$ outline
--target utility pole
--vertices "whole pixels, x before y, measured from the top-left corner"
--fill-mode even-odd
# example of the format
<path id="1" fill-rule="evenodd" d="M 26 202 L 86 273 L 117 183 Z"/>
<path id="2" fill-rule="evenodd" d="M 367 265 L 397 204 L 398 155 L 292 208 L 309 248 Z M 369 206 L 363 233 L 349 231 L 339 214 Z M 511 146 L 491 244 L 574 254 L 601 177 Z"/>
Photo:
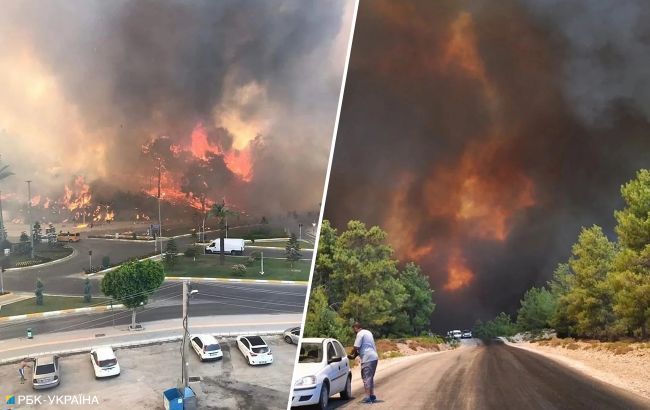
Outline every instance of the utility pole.
<path id="1" fill-rule="evenodd" d="M 182 382 L 183 388 L 181 394 L 184 397 L 187 388 L 189 384 L 189 334 L 188 313 L 190 297 L 199 292 L 196 290 L 189 291 L 189 282 L 186 280 L 183 281 L 183 331 L 182 354 L 181 352 L 182 360 Z"/>
<path id="2" fill-rule="evenodd" d="M 303 240 L 302 239 L 302 230 L 303 224 L 301 223 L 299 223 L 299 241 Z"/>
<path id="3" fill-rule="evenodd" d="M 162 163 L 161 165 L 161 160 L 159 157 L 158 172 L 158 196 L 157 194 L 158 202 L 158 214 L 159 228 L 158 237 L 160 241 L 160 252 L 161 256 L 163 254 L 162 237 L 162 231 L 161 208 L 161 169 Z"/>
<path id="4" fill-rule="evenodd" d="M 5 238 L 6 240 L 5 234 L 5 230 L 3 217 L 2 212 L 2 195 L 0 190 L 0 244 L 4 244 Z"/>
<path id="5" fill-rule="evenodd" d="M 34 239 L 32 222 L 31 213 L 31 201 L 32 197 L 31 196 L 31 180 L 27 180 L 26 183 L 27 183 L 28 191 L 28 219 L 30 236 L 31 256 L 31 260 L 35 259 L 34 258 Z"/>

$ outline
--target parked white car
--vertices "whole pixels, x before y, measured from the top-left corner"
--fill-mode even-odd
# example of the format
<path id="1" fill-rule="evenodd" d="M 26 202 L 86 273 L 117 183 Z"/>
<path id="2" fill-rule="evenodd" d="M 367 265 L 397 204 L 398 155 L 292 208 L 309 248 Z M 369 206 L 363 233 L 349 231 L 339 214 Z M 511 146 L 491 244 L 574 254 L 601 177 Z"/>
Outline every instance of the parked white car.
<path id="1" fill-rule="evenodd" d="M 238 336 L 236 340 L 238 348 L 247 360 L 250 365 L 257 365 L 273 363 L 273 356 L 270 348 L 263 339 L 261 336 Z"/>
<path id="2" fill-rule="evenodd" d="M 199 357 L 201 361 L 208 360 L 214 360 L 219 359 L 223 357 L 221 347 L 216 338 L 211 335 L 195 335 L 190 337 L 190 342 L 192 347 Z"/>
<path id="3" fill-rule="evenodd" d="M 90 353 L 91 360 L 96 378 L 100 378 L 116 376 L 120 375 L 120 367 L 112 348 L 109 346 L 103 346 L 101 347 L 93 348 Z"/>
<path id="4" fill-rule="evenodd" d="M 452 333 L 452 337 L 456 339 L 461 339 L 462 335 L 462 332 L 459 330 L 453 330 Z"/>
<path id="5" fill-rule="evenodd" d="M 326 409 L 329 401 L 329 397 L 339 393 L 342 399 L 348 400 L 352 397 L 351 388 L 351 381 L 352 375 L 348 357 L 341 343 L 337 339 L 323 338 L 303 338 L 300 347 L 299 361 L 294 371 L 292 407 L 316 405 L 321 409 Z"/>

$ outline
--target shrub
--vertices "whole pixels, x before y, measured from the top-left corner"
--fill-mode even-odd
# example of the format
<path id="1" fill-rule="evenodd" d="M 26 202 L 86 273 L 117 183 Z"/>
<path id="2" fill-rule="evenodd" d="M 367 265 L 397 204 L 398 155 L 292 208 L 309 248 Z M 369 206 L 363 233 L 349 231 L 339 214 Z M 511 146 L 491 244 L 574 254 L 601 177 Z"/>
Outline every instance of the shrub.
<path id="1" fill-rule="evenodd" d="M 196 247 L 188 247 L 184 252 L 184 256 L 188 257 L 192 257 L 192 258 L 197 256 L 198 252 Z"/>
<path id="2" fill-rule="evenodd" d="M 106 268 L 110 267 L 110 257 L 107 255 L 102 258 L 102 266 Z"/>
<path id="3" fill-rule="evenodd" d="M 245 276 L 246 272 L 247 272 L 247 268 L 245 265 L 241 264 L 236 264 L 232 266 L 232 273 L 236 276 Z"/>

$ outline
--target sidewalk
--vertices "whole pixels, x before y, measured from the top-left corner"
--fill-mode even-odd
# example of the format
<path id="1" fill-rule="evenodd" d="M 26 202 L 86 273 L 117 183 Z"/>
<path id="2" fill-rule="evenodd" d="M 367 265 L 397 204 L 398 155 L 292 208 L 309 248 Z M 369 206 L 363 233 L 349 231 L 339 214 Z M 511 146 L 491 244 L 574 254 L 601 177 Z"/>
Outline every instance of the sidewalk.
<path id="1" fill-rule="evenodd" d="M 10 292 L 6 294 L 1 296 L 0 297 L 0 306 L 7 305 L 16 302 L 34 297 L 34 293 L 20 292 Z"/>
<path id="2" fill-rule="evenodd" d="M 99 328 L 57 333 L 36 334 L 33 339 L 19 338 L 0 341 L 0 364 L 17 362 L 26 357 L 32 357 L 44 354 L 69 354 L 89 351 L 92 347 L 102 345 L 110 345 L 115 348 L 159 343 L 167 341 L 178 340 L 182 337 L 182 320 L 180 319 L 147 322 L 143 330 L 131 331 L 125 326 Z M 189 318 L 189 328 L 191 333 L 206 333 L 222 337 L 229 337 L 245 334 L 280 334 L 286 329 L 301 324 L 302 314 L 288 314 L 270 315 L 237 315 Z"/>

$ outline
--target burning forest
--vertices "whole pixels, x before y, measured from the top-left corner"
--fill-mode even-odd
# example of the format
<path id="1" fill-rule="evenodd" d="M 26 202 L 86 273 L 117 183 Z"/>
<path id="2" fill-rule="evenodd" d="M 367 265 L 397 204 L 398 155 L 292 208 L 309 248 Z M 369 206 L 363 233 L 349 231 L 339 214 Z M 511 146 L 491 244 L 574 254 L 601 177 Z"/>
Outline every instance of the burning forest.
<path id="1" fill-rule="evenodd" d="M 534 0 L 510 1 L 487 5 L 477 2 L 418 2 L 406 4 L 387 1 L 364 2 L 360 5 L 324 215 L 337 227 L 344 227 L 348 220 L 356 219 L 385 228 L 400 261 L 416 261 L 429 276 L 438 306 L 433 316 L 433 326 L 439 330 L 472 325 L 474 320 L 490 318 L 500 311 L 514 312 L 525 289 L 548 281 L 556 265 L 568 258 L 567 250 L 577 237 L 580 227 L 598 223 L 613 231 L 612 210 L 619 206 L 618 190 L 642 165 L 647 167 L 650 150 L 650 95 L 647 86 L 648 29 L 640 23 L 650 9 L 639 1 L 612 7 L 603 23 L 594 3 L 579 2 L 572 8 Z"/>
<path id="2" fill-rule="evenodd" d="M 2 161 L 15 174 L 0 183 L 5 220 L 23 223 L 28 195 L 24 180 L 33 180 L 31 204 L 36 217 L 47 221 L 85 224 L 152 219 L 159 196 L 168 215 L 180 218 L 206 212 L 214 202 L 225 201 L 234 209 L 259 217 L 294 211 L 315 211 L 321 199 L 353 8 L 343 1 L 315 6 L 296 1 L 285 3 L 281 12 L 266 2 L 256 1 L 243 5 L 236 2 L 202 3 L 162 2 L 151 8 L 147 3 L 90 1 L 79 7 L 67 2 L 8 1 L 0 18 L 0 142 Z"/>

